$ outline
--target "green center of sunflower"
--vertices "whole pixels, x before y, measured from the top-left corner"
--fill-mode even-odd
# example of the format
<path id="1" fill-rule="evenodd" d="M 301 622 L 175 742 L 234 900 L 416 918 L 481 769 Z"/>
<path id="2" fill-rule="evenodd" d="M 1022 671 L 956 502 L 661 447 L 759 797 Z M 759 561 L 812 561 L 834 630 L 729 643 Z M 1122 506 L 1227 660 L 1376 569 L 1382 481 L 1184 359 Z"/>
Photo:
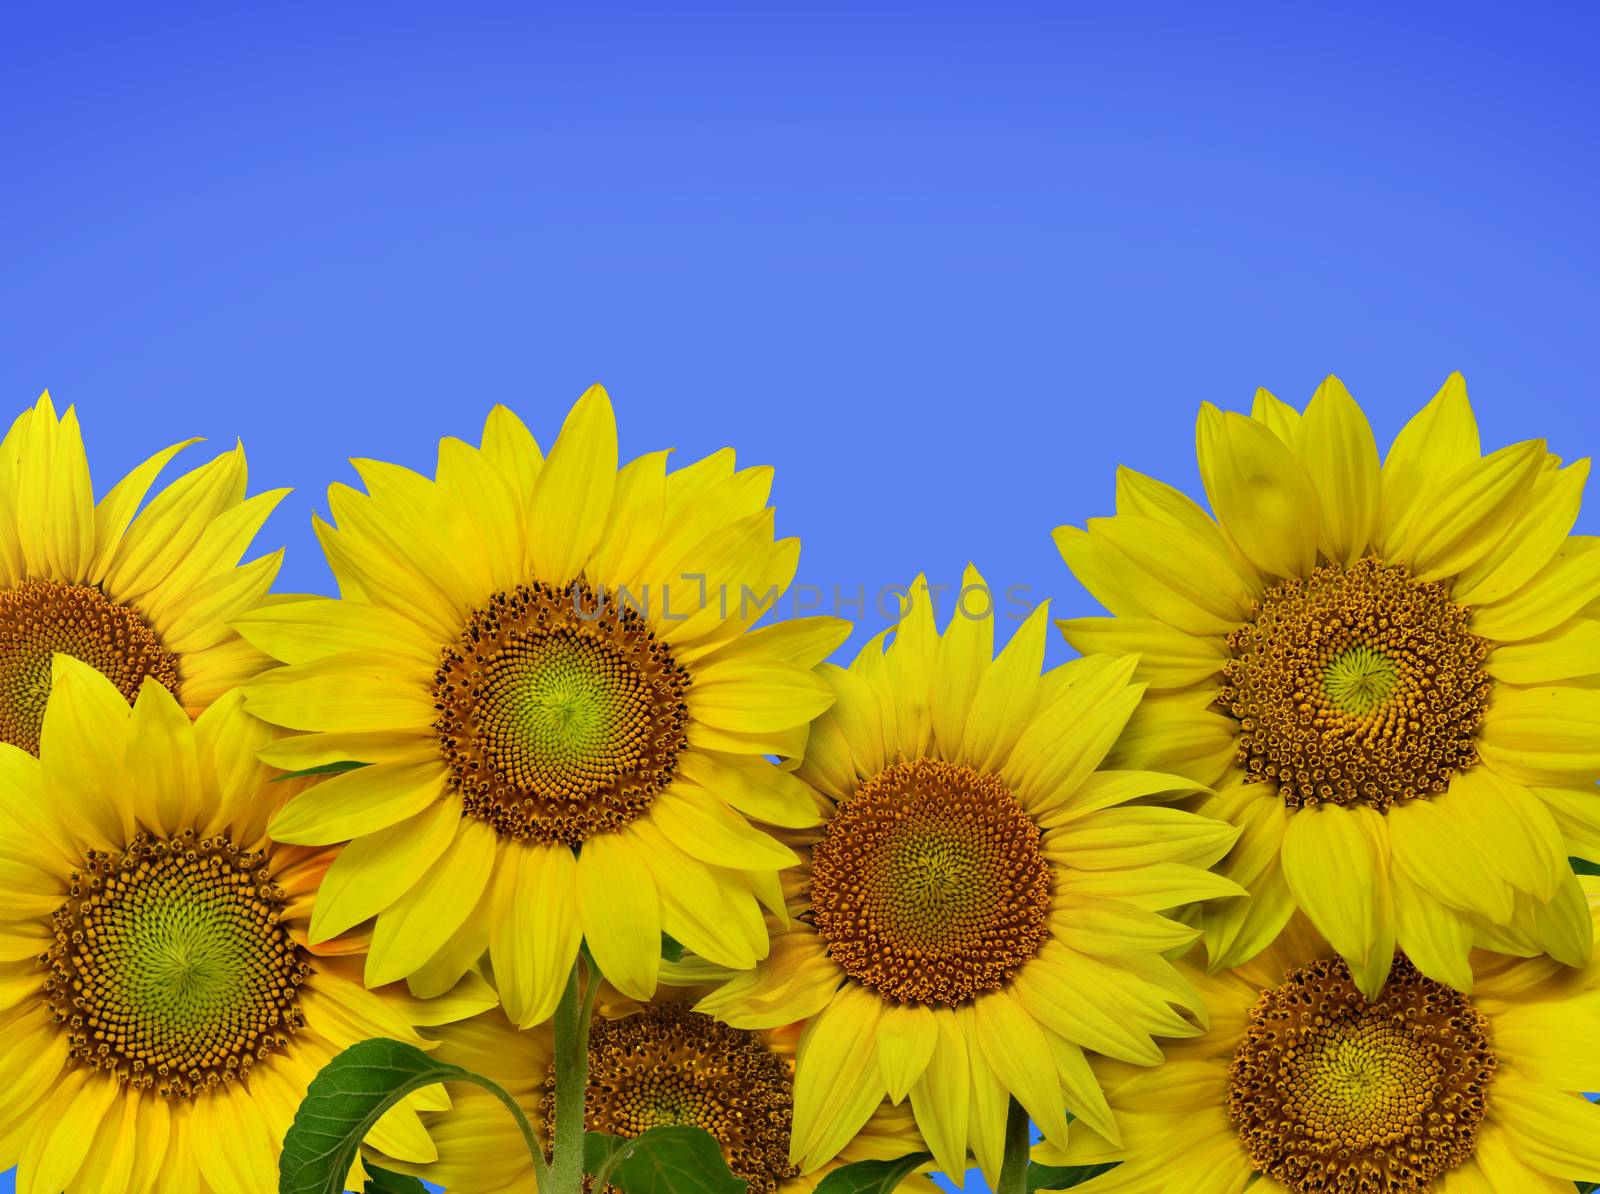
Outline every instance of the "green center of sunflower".
<path id="1" fill-rule="evenodd" d="M 702 1128 L 717 1140 L 733 1174 L 749 1184 L 750 1194 L 770 1194 L 799 1172 L 788 1160 L 793 1107 L 792 1075 L 788 1062 L 770 1050 L 757 1033 L 733 1028 L 678 1004 L 658 1004 L 620 1020 L 596 1017 L 590 1029 L 586 1123 L 587 1129 L 632 1138 L 658 1125 L 687 1125 Z M 553 1066 L 547 1077 L 540 1107 L 546 1124 L 553 1123 L 555 1083 Z"/>
<path id="2" fill-rule="evenodd" d="M 1489 1043 L 1489 1024 L 1464 995 L 1423 976 L 1399 956 L 1379 999 L 1369 1003 L 1356 989 L 1342 960 L 1320 961 L 1289 972 L 1283 985 L 1262 993 L 1231 1064 L 1228 1113 L 1255 1168 L 1295 1194 L 1374 1191 L 1425 1191 L 1437 1176 L 1471 1158 L 1498 1061 Z"/>
<path id="3" fill-rule="evenodd" d="M 37 755 L 44 712 L 51 685 L 53 654 L 64 653 L 85 662 L 109 678 L 131 705 L 145 677 L 153 677 L 176 695 L 179 691 L 178 659 L 164 649 L 138 610 L 110 601 L 97 587 L 48 580 L 26 579 L 0 594 L 0 739 Z"/>
<path id="4" fill-rule="evenodd" d="M 1483 667 L 1491 646 L 1468 630 L 1469 613 L 1438 583 L 1416 581 L 1405 568 L 1368 557 L 1347 568 L 1332 563 L 1315 569 L 1308 578 L 1281 582 L 1263 593 L 1251 621 L 1232 633 L 1218 701 L 1239 722 L 1238 760 L 1250 781 L 1274 783 L 1287 806 L 1364 803 L 1383 811 L 1395 801 L 1446 791 L 1452 776 L 1478 762 L 1475 739 L 1493 684 Z"/>
<path id="5" fill-rule="evenodd" d="M 452 784 L 462 796 L 465 814 L 483 819 L 504 837 L 578 844 L 596 833 L 613 831 L 642 814 L 676 774 L 677 759 L 686 743 L 688 675 L 633 609 L 581 585 L 559 590 L 537 583 L 497 594 L 471 616 L 458 643 L 445 649 L 435 678 L 436 730 Z"/>
<path id="6" fill-rule="evenodd" d="M 297 992 L 311 970 L 283 923 L 284 893 L 273 884 L 260 854 L 240 852 L 227 837 L 200 839 L 189 830 L 170 841 L 142 834 L 120 855 L 89 851 L 83 870 L 72 875 L 69 899 L 53 915 L 56 944 L 43 955 L 45 1002 L 69 1036 L 69 1060 L 107 1071 L 138 1088 L 186 1097 L 247 1075 L 256 1061 L 287 1046 L 289 1036 L 304 1025 Z"/>
<path id="7" fill-rule="evenodd" d="M 939 760 L 921 759 L 894 764 L 863 784 L 839 807 L 812 853 L 811 904 L 815 927 L 835 960 L 853 979 L 895 1001 L 954 1005 L 1004 985 L 1039 950 L 1048 935 L 1051 877 L 1038 829 L 999 777 Z"/>

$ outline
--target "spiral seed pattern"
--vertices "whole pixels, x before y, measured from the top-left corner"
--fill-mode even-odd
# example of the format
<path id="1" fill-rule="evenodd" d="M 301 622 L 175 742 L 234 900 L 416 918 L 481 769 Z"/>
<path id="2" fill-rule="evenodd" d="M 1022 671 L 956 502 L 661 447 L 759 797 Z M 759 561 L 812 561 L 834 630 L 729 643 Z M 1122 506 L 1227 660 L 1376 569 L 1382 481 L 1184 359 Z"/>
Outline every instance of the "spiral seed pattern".
<path id="1" fill-rule="evenodd" d="M 634 610 L 580 585 L 560 591 L 538 582 L 498 594 L 472 615 L 458 643 L 443 650 L 435 681 L 436 730 L 452 783 L 463 799 L 465 814 L 483 819 L 504 837 L 579 844 L 595 833 L 613 831 L 642 814 L 676 774 L 677 758 L 686 745 L 688 675 Z"/>
<path id="2" fill-rule="evenodd" d="M 661 1125 L 688 1125 L 702 1128 L 717 1140 L 733 1174 L 749 1183 L 751 1194 L 769 1194 L 799 1172 L 787 1162 L 793 1111 L 792 1071 L 788 1062 L 770 1050 L 757 1033 L 736 1029 L 678 1004 L 658 1004 L 620 1020 L 596 1017 L 590 1029 L 587 1129 L 632 1138 Z M 554 1123 L 555 1074 L 553 1065 L 546 1079 L 540 1107 L 545 1124 Z M 621 1194 L 609 1185 L 605 1194 Z"/>
<path id="3" fill-rule="evenodd" d="M 1407 569 L 1368 556 L 1348 568 L 1325 564 L 1306 578 L 1280 582 L 1262 595 L 1251 621 L 1228 636 L 1231 658 L 1225 665 L 1218 701 L 1240 724 L 1237 759 L 1251 782 L 1273 783 L 1287 806 L 1364 803 L 1382 811 L 1394 802 L 1446 791 L 1452 776 L 1478 762 L 1475 738 L 1493 687 L 1484 665 L 1492 646 L 1469 631 L 1470 611 L 1452 601 L 1444 585 L 1413 580 Z"/>
<path id="4" fill-rule="evenodd" d="M 1319 961 L 1289 972 L 1283 984 L 1262 994 L 1230 1066 L 1229 1115 L 1254 1166 L 1296 1194 L 1392 1194 L 1429 1190 L 1435 1177 L 1471 1158 L 1498 1062 L 1489 1039 L 1489 1023 L 1466 996 L 1421 975 L 1408 960 L 1397 955 L 1388 983 L 1376 1001 L 1369 1003 L 1356 988 L 1342 959 Z"/>
<path id="5" fill-rule="evenodd" d="M 1041 846 L 1040 831 L 998 777 L 939 760 L 922 759 L 894 764 L 863 784 L 840 805 L 812 854 L 811 911 L 816 929 L 845 973 L 889 999 L 912 1003 L 954 1005 L 1004 985 L 1035 955 L 1047 937 L 1052 875 Z"/>
<path id="6" fill-rule="evenodd" d="M 51 686 L 52 658 L 58 651 L 81 660 L 108 677 L 131 705 L 145 677 L 153 677 L 177 696 L 180 688 L 178 659 L 164 649 L 138 610 L 111 601 L 96 587 L 41 579 L 25 579 L 0 594 L 0 739 L 37 755 L 44 710 Z"/>
<path id="7" fill-rule="evenodd" d="M 291 1036 L 305 1025 L 297 994 L 312 970 L 282 921 L 285 895 L 272 881 L 261 854 L 242 852 L 225 836 L 200 839 L 189 830 L 170 840 L 142 834 L 120 854 L 89 851 L 82 871 L 72 873 L 69 899 L 53 914 L 55 945 L 39 958 L 45 968 L 44 1001 L 68 1035 L 70 1061 L 113 1073 L 119 1081 L 166 1096 L 192 1097 L 222 1082 L 244 1078 L 258 1061 L 287 1047 Z"/>

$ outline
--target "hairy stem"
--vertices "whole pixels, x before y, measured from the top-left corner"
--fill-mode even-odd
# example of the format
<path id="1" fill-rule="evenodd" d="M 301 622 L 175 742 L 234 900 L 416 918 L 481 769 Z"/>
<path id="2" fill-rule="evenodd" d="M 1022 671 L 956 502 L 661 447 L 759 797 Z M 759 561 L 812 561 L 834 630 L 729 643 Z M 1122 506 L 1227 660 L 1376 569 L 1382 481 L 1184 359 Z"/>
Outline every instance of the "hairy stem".
<path id="1" fill-rule="evenodd" d="M 1030 1125 L 1027 1113 L 1016 1099 L 1011 1099 L 1007 1119 L 1004 1156 L 995 1194 L 1026 1194 L 1026 1178 L 1030 1152 Z"/>

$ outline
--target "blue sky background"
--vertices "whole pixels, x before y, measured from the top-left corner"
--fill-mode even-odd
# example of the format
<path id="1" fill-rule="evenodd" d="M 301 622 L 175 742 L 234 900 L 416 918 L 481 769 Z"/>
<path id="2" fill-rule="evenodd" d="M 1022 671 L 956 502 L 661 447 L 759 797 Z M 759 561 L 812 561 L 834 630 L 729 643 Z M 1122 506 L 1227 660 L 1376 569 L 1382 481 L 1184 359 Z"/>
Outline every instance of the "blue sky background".
<path id="1" fill-rule="evenodd" d="M 1191 428 L 1200 400 L 1244 407 L 1258 384 L 1301 404 L 1328 371 L 1342 375 L 1386 439 L 1454 368 L 1464 371 L 1490 446 L 1541 434 L 1568 458 L 1596 447 L 1596 20 L 1594 7 L 1172 5 L 841 4 L 758 5 L 404 6 L 11 7 L 0 22 L 0 401 L 17 410 L 46 387 L 83 414 L 99 488 L 157 446 L 191 434 L 247 442 L 256 487 L 295 485 L 262 540 L 289 546 L 284 588 L 328 588 L 307 520 L 352 453 L 428 466 L 440 434 L 474 435 L 491 402 L 517 407 L 546 443 L 583 387 L 603 379 L 618 403 L 625 455 L 675 445 L 687 460 L 731 442 L 745 461 L 776 464 L 780 531 L 803 536 L 802 583 L 871 593 L 922 571 L 950 583 L 970 557 L 998 587 L 1021 584 L 1068 615 L 1093 608 L 1054 554 L 1049 529 L 1109 511 L 1117 462 L 1196 487 Z"/>

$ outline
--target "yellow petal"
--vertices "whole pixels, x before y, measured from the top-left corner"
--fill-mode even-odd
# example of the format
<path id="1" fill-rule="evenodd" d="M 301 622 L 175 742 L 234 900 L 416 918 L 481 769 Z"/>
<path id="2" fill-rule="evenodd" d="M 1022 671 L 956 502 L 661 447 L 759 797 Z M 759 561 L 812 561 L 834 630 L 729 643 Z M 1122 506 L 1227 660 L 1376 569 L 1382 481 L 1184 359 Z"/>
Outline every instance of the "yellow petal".
<path id="1" fill-rule="evenodd" d="M 79 1067 L 65 1072 L 40 1113 L 28 1143 L 22 1148 L 17 1173 L 17 1194 L 54 1194 L 71 1187 L 97 1133 L 108 1129 L 105 1122 L 122 1088 L 104 1072 Z"/>
<path id="2" fill-rule="evenodd" d="M 387 655 L 375 653 L 350 653 L 272 670 L 244 685 L 249 712 L 266 721 L 292 729 L 343 732 L 429 731 L 437 717 L 431 686 L 432 675 Z"/>
<path id="3" fill-rule="evenodd" d="M 1263 388 L 1258 388 L 1254 396 L 1251 413 L 1251 418 L 1265 425 L 1287 445 L 1292 445 L 1302 417 L 1301 413 Z"/>
<path id="4" fill-rule="evenodd" d="M 1547 807 L 1524 787 L 1501 778 L 1485 767 L 1474 767 L 1453 776 L 1448 792 L 1432 800 L 1447 821 L 1454 823 L 1479 851 L 1492 859 L 1495 870 L 1509 883 L 1545 902 L 1552 899 L 1568 872 L 1568 854 L 1559 825 Z"/>
<path id="5" fill-rule="evenodd" d="M 377 917 L 365 968 L 365 983 L 372 988 L 400 979 L 415 971 L 443 949 L 473 911 L 494 869 L 496 842 L 494 831 L 478 820 L 463 819 L 453 842 L 429 870 L 420 876 L 405 894 Z"/>
<path id="6" fill-rule="evenodd" d="M 1464 380 L 1459 373 L 1452 373 L 1436 396 L 1408 422 L 1393 442 L 1382 468 L 1377 539 L 1382 556 L 1391 556 L 1405 538 L 1413 515 L 1429 506 L 1428 500 L 1445 480 L 1480 457 L 1480 447 L 1477 426 L 1467 398 Z"/>
<path id="7" fill-rule="evenodd" d="M 1225 414 L 1208 405 L 1202 407 L 1199 425 L 1202 476 L 1208 496 L 1219 521 L 1245 555 L 1266 574 L 1290 578 L 1308 575 L 1316 561 L 1320 508 L 1313 484 L 1287 447 L 1264 425 L 1230 412 Z"/>
<path id="8" fill-rule="evenodd" d="M 496 590 L 509 590 L 528 574 L 526 502 L 511 478 L 486 455 L 457 438 L 447 437 L 440 441 L 436 483 L 451 499 L 449 507 L 463 512 L 484 549 L 482 564 Z"/>
<path id="9" fill-rule="evenodd" d="M 1472 946 L 1472 923 L 1466 916 L 1440 902 L 1437 897 L 1414 882 L 1404 870 L 1396 869 L 1390 877 L 1395 909 L 1396 942 L 1424 975 L 1461 991 L 1470 992 L 1473 986 L 1473 973 L 1469 958 Z"/>
<path id="10" fill-rule="evenodd" d="M 909 1091 L 917 1126 L 940 1169 L 947 1173 L 962 1173 L 966 1168 L 968 1115 L 970 1092 L 970 1065 L 964 1036 L 953 1013 L 942 1009 L 934 1012 L 936 1040 L 925 1069 Z"/>
<path id="11" fill-rule="evenodd" d="M 586 572 L 593 581 L 611 587 L 620 585 L 635 589 L 641 581 L 641 569 L 662 533 L 666 499 L 666 463 L 669 452 L 660 451 L 639 457 L 623 466 L 617 476 L 615 492 L 607 523 Z"/>
<path id="12" fill-rule="evenodd" d="M 1197 635 L 1226 635 L 1248 617 L 1254 597 L 1251 586 L 1235 569 L 1231 560 L 1194 532 L 1152 519 L 1120 514 L 1113 518 L 1089 519 L 1088 528 L 1121 583 L 1152 616 L 1168 624 Z"/>
<path id="13" fill-rule="evenodd" d="M 122 850 L 132 838 L 134 826 L 132 808 L 122 792 L 122 772 L 131 715 L 128 703 L 104 675 L 76 658 L 58 653 L 53 657 L 51 689 L 40 731 L 40 756 L 43 779 L 50 794 L 60 801 L 64 820 L 90 835 L 101 849 Z"/>
<path id="14" fill-rule="evenodd" d="M 461 819 L 460 800 L 456 798 L 434 801 L 419 814 L 388 827 L 357 837 L 342 849 L 326 873 L 318 891 L 307 935 L 313 945 L 328 940 L 387 909 L 427 871 L 453 842 Z"/>
<path id="15" fill-rule="evenodd" d="M 769 953 L 768 927 L 745 873 L 713 866 L 693 857 L 665 836 L 652 818 L 646 817 L 629 824 L 627 835 L 653 877 L 661 902 L 661 928 L 701 959 L 735 970 L 748 970 Z"/>
<path id="16" fill-rule="evenodd" d="M 1513 593 L 1550 562 L 1571 531 L 1579 512 L 1583 488 L 1589 472 L 1589 460 L 1583 459 L 1564 469 L 1543 471 L 1535 480 L 1528 503 L 1496 545 L 1476 563 L 1464 570 L 1455 582 L 1451 594 L 1458 603 L 1474 605 L 1493 601 Z"/>
<path id="17" fill-rule="evenodd" d="M 1057 625 L 1069 644 L 1082 655 L 1101 654 L 1114 656 L 1137 655 L 1139 661 L 1133 677 L 1156 689 L 1184 688 L 1217 677 L 1228 657 L 1225 637 L 1218 635 L 1198 635 L 1182 631 L 1154 618 L 1120 617 L 1087 617 L 1057 621 Z"/>
<path id="18" fill-rule="evenodd" d="M 1570 620 L 1554 630 L 1538 637 L 1496 647 L 1485 666 L 1489 673 L 1497 679 L 1521 686 L 1536 686 L 1600 673 L 1600 621 L 1581 617 Z"/>
<path id="19" fill-rule="evenodd" d="M 680 780 L 656 795 L 648 815 L 678 847 L 690 855 L 712 864 L 737 869 L 778 869 L 795 864 L 799 860 L 792 850 L 752 826 L 709 791 Z"/>
<path id="20" fill-rule="evenodd" d="M 1600 771 L 1600 737 L 1593 731 L 1600 722 L 1600 691 L 1557 686 L 1522 690 L 1503 685 L 1496 691 L 1483 724 L 1480 751 L 1484 761 L 1505 777 L 1531 784 L 1590 783 Z"/>
<path id="21" fill-rule="evenodd" d="M 1226 822 L 1199 816 L 1182 809 L 1138 806 L 1102 810 L 1082 817 L 1064 829 L 1045 833 L 1045 851 L 1052 860 L 1073 868 L 1091 870 L 1116 869 L 1164 861 L 1209 867 L 1225 855 L 1240 835 L 1238 828 Z"/>
<path id="22" fill-rule="evenodd" d="M 597 545 L 608 516 L 617 478 L 617 441 L 614 415 L 606 391 L 599 385 L 591 387 L 573 407 L 535 481 L 531 501 L 530 549 L 535 575 L 549 583 L 563 585 L 577 577 Z"/>
<path id="23" fill-rule="evenodd" d="M 980 770 L 995 771 L 1004 763 L 1027 725 L 1027 717 L 1037 698 L 1039 672 L 1043 660 L 1049 603 L 1045 601 L 1031 613 L 981 678 L 970 706 L 960 753 L 962 758 Z"/>
<path id="24" fill-rule="evenodd" d="M 1600 537 L 1576 536 L 1568 539 L 1550 562 L 1522 587 L 1505 598 L 1476 607 L 1472 612 L 1472 630 L 1481 636 L 1502 642 L 1512 642 L 1542 635 L 1553 630 L 1600 597 Z"/>
<path id="25" fill-rule="evenodd" d="M 930 716 L 935 737 L 947 749 L 957 749 L 964 736 L 970 706 L 979 684 L 993 658 L 994 598 L 980 572 L 969 562 L 964 571 L 961 587 L 955 597 L 955 612 L 936 649 L 933 667 Z"/>
<path id="26" fill-rule="evenodd" d="M 607 980 L 632 999 L 649 999 L 655 992 L 660 960 L 661 911 L 659 894 L 652 874 L 625 833 L 599 833 L 586 840 L 579 853 L 577 872 L 577 906 L 585 937 L 596 962 Z"/>
<path id="27" fill-rule="evenodd" d="M 1426 799 L 1399 801 L 1389 810 L 1385 820 L 1395 866 L 1425 891 L 1453 907 L 1481 915 L 1493 923 L 1507 923 L 1512 915 L 1512 891 L 1497 872 L 1497 866 L 1443 809 Z"/>
<path id="28" fill-rule="evenodd" d="M 1543 441 L 1529 441 L 1505 448 L 1469 464 L 1448 478 L 1425 507 L 1416 512 L 1404 543 L 1393 553 L 1392 560 L 1408 565 L 1419 581 L 1432 581 L 1454 576 L 1483 558 L 1514 523 L 1538 475 L 1546 453 Z"/>
<path id="29" fill-rule="evenodd" d="M 95 508 L 95 558 L 90 568 L 90 576 L 97 579 L 103 577 L 112 554 L 155 479 L 162 469 L 182 450 L 200 441 L 196 439 L 190 439 L 172 445 L 154 454 L 121 479 L 100 501 Z"/>
<path id="30" fill-rule="evenodd" d="M 106 565 L 105 590 L 115 597 L 144 594 L 157 586 L 193 550 L 212 521 L 244 498 L 247 470 L 243 447 L 238 447 L 181 476 L 156 495 L 131 523 Z"/>
<path id="31" fill-rule="evenodd" d="M 443 798 L 446 773 L 441 762 L 436 759 L 415 763 L 383 763 L 367 765 L 320 780 L 288 802 L 271 820 L 271 833 L 277 840 L 305 845 L 322 845 L 351 840 L 409 819 Z"/>
<path id="32" fill-rule="evenodd" d="M 426 638 L 421 628 L 400 613 L 367 603 L 316 597 L 261 606 L 232 621 L 232 625 L 246 640 L 284 664 L 301 664 L 348 652 L 384 652 L 415 661 L 424 669 L 437 668 L 440 645 Z"/>
<path id="33" fill-rule="evenodd" d="M 565 844 L 518 844 L 512 846 L 501 856 L 490 934 L 490 951 L 496 983 L 506 1016 L 521 1029 L 549 1020 L 562 996 L 583 936 L 576 905 L 578 859 Z"/>
<path id="34" fill-rule="evenodd" d="M 124 765 L 131 794 L 135 794 L 150 825 L 169 837 L 197 822 L 203 801 L 193 724 L 166 687 L 148 676 L 143 682 L 130 719 Z"/>
<path id="35" fill-rule="evenodd" d="M 1100 764 L 1140 702 L 1143 687 L 1127 682 L 1138 660 L 1132 656 L 1107 662 L 1068 687 L 1058 700 L 1032 718 L 1000 763 L 999 772 L 1030 812 L 1043 817 L 1056 805 L 1068 801 L 1088 775 Z"/>
<path id="36" fill-rule="evenodd" d="M 1508 1075 L 1497 1076 L 1494 1087 L 1496 1116 L 1508 1133 L 1512 1149 L 1519 1158 L 1542 1171 L 1561 1178 L 1593 1180 L 1600 1176 L 1600 1108 L 1580 1094 L 1555 1090 Z"/>
<path id="37" fill-rule="evenodd" d="M 57 424 L 46 392 L 36 408 L 30 444 L 18 462 L 16 526 L 28 571 L 33 575 L 49 576 L 72 582 L 87 580 L 95 546 L 94 502 L 86 457 L 75 411 L 71 407 Z"/>
<path id="38" fill-rule="evenodd" d="M 1067 1125 L 1051 1049 L 1038 1023 L 1007 990 L 998 990 L 981 996 L 973 1002 L 973 1015 L 985 1058 L 1006 1089 L 1023 1105 L 1046 1138 L 1060 1146 L 1066 1145 Z"/>
<path id="39" fill-rule="evenodd" d="M 1323 555 L 1347 566 L 1366 553 L 1373 538 L 1379 503 L 1379 463 L 1375 441 L 1367 419 L 1339 380 L 1330 376 L 1321 384 L 1309 404 L 1293 440 L 1295 454 L 1315 487 L 1322 508 L 1318 544 Z"/>
<path id="40" fill-rule="evenodd" d="M 513 486 L 525 509 L 530 507 L 536 479 L 543 463 L 543 455 L 536 440 L 516 414 L 503 405 L 495 405 L 487 416 L 481 439 L 481 448 L 485 456 L 492 460 Z"/>
<path id="41" fill-rule="evenodd" d="M 815 673 L 786 662 L 752 660 L 717 663 L 698 670 L 685 697 L 691 716 L 711 727 L 740 732 L 768 732 L 805 724 L 833 704 L 833 690 Z"/>
<path id="42" fill-rule="evenodd" d="M 863 1126 L 883 1097 L 884 1089 L 874 1058 L 873 1046 L 880 1012 L 876 997 L 851 983 L 840 990 L 832 1003 L 806 1025 L 798 1042 L 790 1157 L 806 1171 L 832 1158 Z"/>
<path id="43" fill-rule="evenodd" d="M 875 1050 L 884 1085 L 891 1101 L 897 1104 L 903 1101 L 928 1068 L 939 1035 L 935 1012 L 925 1005 L 885 1005 L 882 1010 L 875 1037 Z"/>
<path id="44" fill-rule="evenodd" d="M 1290 820 L 1282 845 L 1282 867 L 1297 902 L 1333 948 L 1347 960 L 1358 987 L 1370 998 L 1375 998 L 1387 977 L 1394 943 L 1393 910 L 1387 880 L 1388 862 L 1384 823 L 1372 809 L 1325 804 L 1299 809 Z"/>
<path id="45" fill-rule="evenodd" d="M 678 763 L 679 773 L 685 781 L 717 795 L 729 805 L 755 820 L 780 827 L 801 828 L 817 824 L 819 813 L 815 798 L 803 782 L 764 759 L 744 757 L 716 752 L 690 750 L 681 755 Z"/>

